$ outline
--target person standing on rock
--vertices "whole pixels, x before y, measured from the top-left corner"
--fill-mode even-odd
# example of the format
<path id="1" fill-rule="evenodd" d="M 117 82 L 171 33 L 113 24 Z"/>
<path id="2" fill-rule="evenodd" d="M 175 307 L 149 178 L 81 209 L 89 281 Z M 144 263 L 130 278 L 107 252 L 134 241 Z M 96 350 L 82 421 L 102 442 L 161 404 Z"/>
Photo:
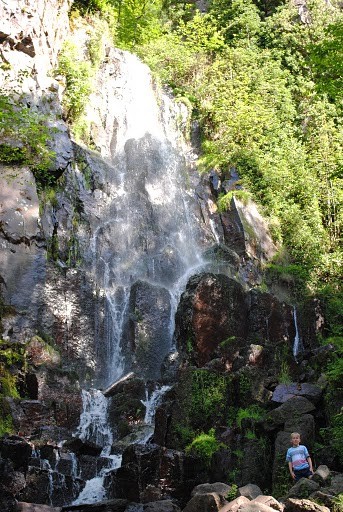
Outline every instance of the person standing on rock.
<path id="1" fill-rule="evenodd" d="M 292 447 L 287 450 L 286 459 L 288 463 L 290 473 L 292 478 L 297 482 L 300 478 L 307 477 L 311 477 L 313 474 L 313 470 L 312 461 L 306 446 L 300 444 L 300 434 L 296 432 L 293 432 L 290 437 Z"/>

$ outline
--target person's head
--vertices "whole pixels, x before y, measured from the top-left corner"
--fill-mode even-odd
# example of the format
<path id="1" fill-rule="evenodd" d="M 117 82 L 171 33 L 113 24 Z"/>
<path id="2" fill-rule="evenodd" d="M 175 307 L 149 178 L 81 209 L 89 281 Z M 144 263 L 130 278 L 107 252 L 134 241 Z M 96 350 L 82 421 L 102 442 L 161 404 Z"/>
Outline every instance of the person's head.
<path id="1" fill-rule="evenodd" d="M 300 440 L 301 437 L 299 433 L 295 432 L 293 432 L 290 437 L 291 443 L 293 447 L 296 447 L 300 445 Z"/>

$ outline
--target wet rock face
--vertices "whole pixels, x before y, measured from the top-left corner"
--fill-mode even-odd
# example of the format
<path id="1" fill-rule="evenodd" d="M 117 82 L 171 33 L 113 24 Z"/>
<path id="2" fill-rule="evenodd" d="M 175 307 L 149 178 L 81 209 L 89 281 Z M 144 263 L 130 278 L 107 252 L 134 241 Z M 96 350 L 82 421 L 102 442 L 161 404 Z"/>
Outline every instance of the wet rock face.
<path id="1" fill-rule="evenodd" d="M 176 316 L 176 338 L 180 348 L 186 352 L 192 350 L 194 359 L 198 366 L 202 366 L 213 358 L 224 354 L 230 365 L 237 369 L 244 364 L 260 366 L 268 360 L 269 365 L 275 363 L 274 350 L 264 351 L 263 346 L 284 345 L 286 353 L 291 347 L 295 334 L 294 320 L 291 307 L 270 294 L 253 291 L 247 293 L 238 282 L 222 274 L 200 274 L 190 278 L 186 289 L 181 298 Z"/>
<path id="2" fill-rule="evenodd" d="M 169 341 L 166 335 L 169 328 L 171 311 L 170 298 L 170 293 L 164 288 L 152 285 L 146 282 L 138 281 L 131 288 L 129 303 L 129 325 L 128 325 L 130 348 L 128 352 L 134 360 L 134 371 L 140 376 L 144 378 L 156 379 L 160 377 L 160 370 L 163 360 L 169 349 Z"/>
<path id="3" fill-rule="evenodd" d="M 197 362 L 200 366 L 212 359 L 214 353 L 219 344 L 230 338 L 241 340 L 246 337 L 246 320 L 248 312 L 245 293 L 240 284 L 224 275 L 205 274 L 195 276 L 191 278 L 186 290 L 182 296 L 176 317 L 176 338 L 182 347 L 188 339 L 195 349 Z"/>

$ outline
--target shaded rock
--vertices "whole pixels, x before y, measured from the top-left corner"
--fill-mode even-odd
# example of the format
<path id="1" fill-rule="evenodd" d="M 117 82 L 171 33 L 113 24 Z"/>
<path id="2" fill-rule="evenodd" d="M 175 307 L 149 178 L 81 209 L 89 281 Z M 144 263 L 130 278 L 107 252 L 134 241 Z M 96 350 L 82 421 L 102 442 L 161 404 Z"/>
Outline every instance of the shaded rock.
<path id="1" fill-rule="evenodd" d="M 248 483 L 250 484 L 248 484 L 242 487 L 239 487 L 238 491 L 241 496 L 244 496 L 252 500 L 262 494 L 261 490 L 257 485 Z"/>
<path id="2" fill-rule="evenodd" d="M 309 512 L 330 512 L 330 509 L 325 506 L 321 505 L 309 500 L 305 499 L 296 499 L 290 498 L 285 501 L 285 507 L 284 512 L 302 512 L 305 510 Z"/>
<path id="3" fill-rule="evenodd" d="M 181 512 L 181 510 L 173 501 L 169 500 L 161 500 L 163 501 L 159 501 L 147 503 L 144 504 L 143 509 L 144 512 Z"/>
<path id="4" fill-rule="evenodd" d="M 198 494 L 194 495 L 183 510 L 183 512 L 217 512 L 227 503 L 225 499 L 221 496 L 216 493 L 212 492 L 213 493 L 202 494 Z"/>
<path id="5" fill-rule="evenodd" d="M 333 508 L 334 504 L 335 496 L 322 491 L 323 490 L 318 490 L 320 491 L 316 491 L 309 496 L 309 498 L 317 503 L 321 504 L 327 507 L 331 510 Z"/>
<path id="6" fill-rule="evenodd" d="M 62 509 L 59 507 L 51 507 L 53 506 L 39 504 L 22 502 L 18 502 L 16 508 L 16 512 L 61 512 Z"/>
<path id="7" fill-rule="evenodd" d="M 302 415 L 310 412 L 315 410 L 315 406 L 307 399 L 303 397 L 292 397 L 284 403 L 279 407 L 275 409 L 268 414 L 264 423 L 265 430 L 273 430 L 287 421 L 291 418 L 296 418 Z"/>
<path id="8" fill-rule="evenodd" d="M 343 493 L 343 473 L 338 473 L 340 474 L 333 475 L 329 486 L 321 489 L 324 492 L 335 495 L 339 495 L 339 494 Z"/>
<path id="9" fill-rule="evenodd" d="M 195 487 L 190 495 L 193 496 L 197 494 L 201 494 L 216 493 L 221 496 L 225 498 L 225 497 L 230 490 L 231 486 L 221 482 L 217 482 L 213 483 L 209 483 L 201 484 Z"/>
<path id="10" fill-rule="evenodd" d="M 141 376 L 148 379 L 157 379 L 161 377 L 160 370 L 163 361 L 169 350 L 169 340 L 165 333 L 168 332 L 171 308 L 169 291 L 165 288 L 154 285 L 147 282 L 138 281 L 131 286 L 129 305 L 129 325 L 127 326 L 128 338 L 130 344 L 129 351 L 130 356 L 134 358 L 134 368 L 136 373 Z"/>
<path id="11" fill-rule="evenodd" d="M 324 486 L 326 482 L 327 483 L 330 478 L 330 469 L 325 465 L 320 465 L 316 470 L 313 475 L 312 478 L 313 481 L 318 483 L 319 485 Z"/>
<path id="12" fill-rule="evenodd" d="M 62 512 L 124 512 L 128 504 L 128 501 L 124 499 L 114 499 L 110 500 L 101 502 L 93 504 L 85 504 L 64 506 L 61 508 Z"/>
<path id="13" fill-rule="evenodd" d="M 220 510 L 220 512 L 235 512 L 242 507 L 243 507 L 249 503 L 250 501 L 247 497 L 243 496 L 239 496 L 234 500 L 223 506 Z"/>
<path id="14" fill-rule="evenodd" d="M 13 435 L 5 437 L 0 440 L 0 452 L 2 457 L 6 459 L 10 459 L 13 463 L 13 467 L 15 470 L 22 469 L 26 470 L 28 465 L 28 461 L 31 456 L 32 450 L 32 446 L 23 437 Z"/>
<path id="15" fill-rule="evenodd" d="M 16 471 L 13 472 L 8 474 L 9 475 L 4 475 L 2 482 L 2 483 L 6 488 L 6 489 L 14 495 L 16 495 L 26 486 L 26 482 L 24 474 L 20 472 Z"/>
<path id="16" fill-rule="evenodd" d="M 94 443 L 90 441 L 86 440 L 82 440 L 78 438 L 74 438 L 66 443 L 65 444 L 65 448 L 67 448 L 78 455 L 87 455 L 96 456 L 100 455 L 101 451 L 102 451 L 102 447 L 98 446 Z"/>
<path id="17" fill-rule="evenodd" d="M 0 485 L 0 508 L 1 512 L 16 512 L 16 501 L 12 493 L 3 488 L 1 484 Z"/>
<path id="18" fill-rule="evenodd" d="M 280 512 L 282 512 L 284 508 L 285 507 L 272 496 L 261 495 L 256 497 L 253 501 L 253 502 L 258 504 L 259 503 L 266 505 Z"/>
<path id="19" fill-rule="evenodd" d="M 311 402 L 316 403 L 319 401 L 322 395 L 323 391 L 320 387 L 314 384 L 306 383 L 293 383 L 289 384 L 279 384 L 276 388 L 274 392 L 272 397 L 272 401 L 280 403 L 283 403 L 295 396 L 301 396 L 306 398 L 310 400 Z"/>
<path id="20" fill-rule="evenodd" d="M 220 343 L 232 337 L 238 340 L 244 339 L 247 333 L 246 328 L 247 307 L 245 293 L 242 286 L 233 279 L 221 274 L 200 274 L 190 278 L 185 292 L 182 294 L 176 315 L 176 336 L 179 347 L 186 352 L 186 340 L 192 344 L 194 358 L 197 364 L 201 366 L 214 357 L 216 349 Z"/>
<path id="21" fill-rule="evenodd" d="M 310 479 L 305 478 L 301 478 L 289 491 L 287 495 L 288 498 L 308 498 L 311 494 L 319 489 L 319 484 L 315 482 Z"/>
<path id="22" fill-rule="evenodd" d="M 269 293 L 260 291 L 253 288 L 249 293 L 249 335 L 252 341 L 257 339 L 266 340 L 265 343 L 273 345 L 280 342 L 291 344 L 295 335 L 295 327 L 292 307 L 284 302 L 282 302 L 275 296 Z"/>

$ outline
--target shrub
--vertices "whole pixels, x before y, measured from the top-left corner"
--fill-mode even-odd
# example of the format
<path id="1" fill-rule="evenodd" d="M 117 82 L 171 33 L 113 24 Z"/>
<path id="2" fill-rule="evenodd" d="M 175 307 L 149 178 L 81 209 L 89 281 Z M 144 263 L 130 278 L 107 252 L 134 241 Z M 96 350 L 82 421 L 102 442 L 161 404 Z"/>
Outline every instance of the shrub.
<path id="1" fill-rule="evenodd" d="M 93 72 L 91 63 L 81 59 L 80 53 L 78 47 L 70 41 L 66 41 L 59 56 L 59 63 L 54 75 L 63 75 L 66 80 L 66 88 L 63 99 L 63 105 L 65 112 L 65 116 L 66 120 L 72 123 L 80 117 L 84 111 L 88 101 L 90 93 L 92 92 L 92 80 Z"/>
<path id="2" fill-rule="evenodd" d="M 220 444 L 215 437 L 214 429 L 210 429 L 209 434 L 202 433 L 195 438 L 186 448 L 186 453 L 191 453 L 196 455 L 203 459 L 205 463 L 209 465 L 213 454 L 217 452 L 221 446 L 221 442 Z"/>
<path id="3" fill-rule="evenodd" d="M 47 118 L 25 106 L 7 95 L 0 94 L 0 109 L 1 113 L 0 122 L 0 135 L 2 142 L 0 145 L 0 161 L 6 165 L 25 165 L 31 168 L 39 185 L 42 187 L 54 180 L 54 175 L 50 172 L 54 156 L 54 152 L 49 149 L 48 144 L 50 136 L 49 130 L 46 124 Z"/>

